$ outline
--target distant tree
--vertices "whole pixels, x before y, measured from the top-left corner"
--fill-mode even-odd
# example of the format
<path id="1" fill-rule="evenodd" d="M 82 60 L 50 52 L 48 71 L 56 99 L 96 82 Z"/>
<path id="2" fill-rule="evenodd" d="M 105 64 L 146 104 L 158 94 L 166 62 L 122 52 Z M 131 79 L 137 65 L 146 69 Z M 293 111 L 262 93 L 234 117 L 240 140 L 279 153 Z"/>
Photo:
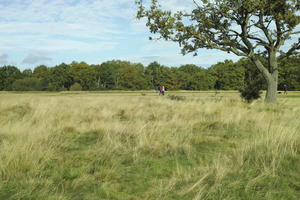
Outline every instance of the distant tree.
<path id="1" fill-rule="evenodd" d="M 127 63 L 127 65 L 121 67 L 119 70 L 120 75 L 119 86 L 121 88 L 133 90 L 139 90 L 147 88 L 147 82 L 143 73 L 144 69 L 144 66 L 140 64 L 137 64 Z"/>
<path id="2" fill-rule="evenodd" d="M 0 90 L 12 90 L 12 85 L 14 82 L 15 81 L 22 78 L 22 74 L 18 68 L 14 66 L 2 66 L 4 67 L 0 67 Z"/>
<path id="3" fill-rule="evenodd" d="M 146 8 L 142 0 L 137 0 L 138 9 L 137 18 L 147 18 L 147 25 L 152 33 L 158 34 L 161 38 L 179 43 L 182 48 L 182 54 L 193 52 L 197 55 L 197 50 L 201 48 L 216 49 L 249 58 L 260 71 L 263 75 L 267 83 L 266 103 L 275 103 L 277 98 L 278 74 L 278 68 L 277 53 L 283 50 L 284 43 L 291 38 L 297 38 L 294 42 L 284 54 L 286 56 L 293 54 L 300 49 L 300 44 L 299 31 L 294 30 L 300 22 L 300 0 L 261 0 L 257 1 L 251 0 L 194 0 L 194 9 L 188 13 L 180 11 L 174 13 L 162 9 L 159 5 L 158 0 L 151 0 L 150 6 Z M 264 53 L 268 61 L 266 65 L 261 62 L 260 58 Z"/>
<path id="4" fill-rule="evenodd" d="M 279 89 L 282 90 L 284 90 L 286 86 L 288 90 L 300 90 L 300 56 L 290 56 L 292 57 L 280 59 L 279 72 Z"/>
<path id="5" fill-rule="evenodd" d="M 41 66 L 37 66 L 34 70 L 33 73 L 33 77 L 38 78 L 40 80 L 46 79 L 48 75 L 47 72 L 48 74 L 48 67 L 44 65 L 39 65 Z"/>
<path id="6" fill-rule="evenodd" d="M 120 89 L 120 69 L 131 64 L 127 61 L 113 60 L 112 61 L 108 61 L 101 64 L 97 69 L 102 87 L 106 89 Z"/>
<path id="7" fill-rule="evenodd" d="M 213 89 L 214 83 L 215 82 L 212 75 L 207 72 L 209 71 L 205 69 L 197 66 L 195 65 L 183 65 L 179 67 L 179 71 L 183 73 L 181 73 L 181 78 L 182 88 L 180 89 L 189 90 L 206 90 Z"/>
<path id="8" fill-rule="evenodd" d="M 64 81 L 63 85 L 64 83 L 64 88 L 68 89 L 69 90 L 71 86 L 74 82 L 74 81 L 70 73 L 70 65 L 64 63 L 60 63 L 62 64 L 56 66 L 57 68 L 61 68 L 63 72 Z"/>
<path id="9" fill-rule="evenodd" d="M 33 73 L 31 69 L 26 69 L 22 71 L 22 74 L 23 78 L 28 78 L 32 77 Z"/>
<path id="10" fill-rule="evenodd" d="M 49 68 L 47 66 L 43 65 L 38 65 L 40 66 L 35 67 L 33 71 L 32 77 L 39 79 L 41 81 L 42 89 L 40 90 L 46 91 L 44 90 L 49 90 L 48 86 Z"/>
<path id="11" fill-rule="evenodd" d="M 152 62 L 146 67 L 145 72 L 146 77 L 151 88 L 157 88 L 159 85 L 164 84 L 167 78 L 169 70 L 166 66 L 161 65 L 157 62 Z"/>
<path id="12" fill-rule="evenodd" d="M 16 80 L 12 85 L 12 90 L 19 91 L 38 91 L 42 90 L 42 83 L 38 78 L 30 77 L 29 78 L 25 78 Z"/>
<path id="13" fill-rule="evenodd" d="M 100 79 L 101 86 L 105 89 L 114 89 L 118 87 L 119 79 L 120 78 L 119 76 L 118 69 L 119 71 L 121 61 L 117 61 L 113 60 L 113 61 L 104 62 L 97 68 L 98 80 Z"/>
<path id="14" fill-rule="evenodd" d="M 67 65 L 63 64 L 56 66 L 48 69 L 47 78 L 46 77 L 48 84 L 48 89 L 54 91 L 68 90 L 70 87 L 72 83 L 72 79 Z"/>
<path id="15" fill-rule="evenodd" d="M 92 69 L 93 67 L 95 71 L 96 83 L 95 89 L 99 90 L 104 89 L 105 89 L 104 85 L 102 83 L 102 69 L 100 64 L 94 65 L 95 64 L 91 65 Z"/>
<path id="16" fill-rule="evenodd" d="M 197 87 L 193 87 L 192 85 L 194 85 L 194 80 L 196 80 L 192 77 L 196 74 L 194 73 L 200 72 L 201 69 L 197 66 L 195 65 L 187 64 L 185 65 L 181 65 L 178 69 L 180 73 L 179 77 L 181 84 L 181 88 L 179 89 L 188 90 L 192 90 Z"/>
<path id="17" fill-rule="evenodd" d="M 216 89 L 229 90 L 237 90 L 242 88 L 244 81 L 244 70 L 245 72 L 244 66 L 235 64 L 233 61 L 229 60 L 225 60 L 224 62 L 220 62 L 215 65 L 214 65 L 209 68 L 209 72 L 215 79 L 215 84 L 214 88 Z"/>
<path id="18" fill-rule="evenodd" d="M 70 65 L 70 74 L 74 81 L 75 82 L 79 83 L 82 87 L 83 90 L 90 90 L 95 88 L 96 86 L 96 69 L 84 62 L 79 62 L 81 63 L 76 62 L 72 62 Z"/>
<path id="19" fill-rule="evenodd" d="M 185 65 L 181 65 L 179 68 L 180 71 L 187 73 L 191 75 L 195 73 L 199 72 L 203 69 L 195 65 L 191 64 L 187 64 Z"/>
<path id="20" fill-rule="evenodd" d="M 207 70 L 202 70 L 196 73 L 192 76 L 191 85 L 191 89 L 196 90 L 209 90 L 214 89 L 215 81 L 215 80 L 212 75 L 207 72 Z"/>
<path id="21" fill-rule="evenodd" d="M 164 68 L 164 71 L 166 71 L 166 76 L 165 74 L 164 81 L 163 80 L 162 85 L 164 85 L 167 90 L 178 90 L 182 88 L 182 84 L 183 84 L 181 77 L 182 72 L 177 68 L 175 67 L 167 67 L 169 68 Z"/>

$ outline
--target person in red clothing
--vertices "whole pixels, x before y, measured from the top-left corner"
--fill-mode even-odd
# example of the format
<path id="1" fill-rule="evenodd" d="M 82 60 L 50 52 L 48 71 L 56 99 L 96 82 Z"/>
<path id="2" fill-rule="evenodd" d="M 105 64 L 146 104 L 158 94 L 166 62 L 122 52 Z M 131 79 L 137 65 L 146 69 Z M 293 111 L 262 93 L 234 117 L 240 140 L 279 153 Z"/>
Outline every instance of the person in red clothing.
<path id="1" fill-rule="evenodd" d="M 159 86 L 159 95 L 162 95 L 162 86 Z"/>
<path id="2" fill-rule="evenodd" d="M 161 85 L 158 87 L 159 93 L 159 95 L 163 95 L 164 97 L 165 93 L 165 87 Z"/>

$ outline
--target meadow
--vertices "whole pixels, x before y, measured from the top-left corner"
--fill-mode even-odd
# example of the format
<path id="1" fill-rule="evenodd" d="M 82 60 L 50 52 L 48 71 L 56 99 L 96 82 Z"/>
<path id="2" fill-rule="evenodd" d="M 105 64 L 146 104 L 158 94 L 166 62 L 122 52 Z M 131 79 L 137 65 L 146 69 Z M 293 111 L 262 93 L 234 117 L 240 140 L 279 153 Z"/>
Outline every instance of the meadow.
<path id="1" fill-rule="evenodd" d="M 287 95 L 280 94 L 276 105 L 265 105 L 261 99 L 250 104 L 241 101 L 237 92 L 173 92 L 161 97 L 152 92 L 98 92 L 22 93 L 0 92 L 0 200 L 169 200 L 173 199 L 184 200 L 296 200 L 300 199 L 300 92 L 292 92 Z"/>

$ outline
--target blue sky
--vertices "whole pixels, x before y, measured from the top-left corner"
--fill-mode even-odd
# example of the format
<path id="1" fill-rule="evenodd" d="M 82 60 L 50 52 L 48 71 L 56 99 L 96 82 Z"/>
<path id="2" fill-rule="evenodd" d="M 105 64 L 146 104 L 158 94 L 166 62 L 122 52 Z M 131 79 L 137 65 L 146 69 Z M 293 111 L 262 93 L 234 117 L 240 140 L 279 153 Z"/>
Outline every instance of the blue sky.
<path id="1" fill-rule="evenodd" d="M 180 53 L 180 49 L 177 44 L 169 42 L 159 41 L 148 41 L 150 34 L 143 21 L 139 21 L 135 19 L 136 7 L 133 0 L 0 0 L 0 8 L 1 12 L 0 23 L 0 66 L 10 64 L 18 66 L 20 69 L 31 68 L 41 64 L 45 64 L 49 66 L 53 66 L 62 62 L 69 63 L 73 61 L 84 61 L 90 64 L 97 64 L 109 60 L 115 59 L 128 60 L 134 62 L 140 62 L 146 65 L 151 62 L 156 61 L 169 66 L 177 66 L 181 64 L 193 63 L 205 67 L 227 59 L 237 60 L 237 56 L 214 50 L 201 50 L 196 58 L 191 55 L 183 56 Z M 193 6 L 192 0 L 163 0 L 163 6 L 173 10 L 186 10 Z"/>

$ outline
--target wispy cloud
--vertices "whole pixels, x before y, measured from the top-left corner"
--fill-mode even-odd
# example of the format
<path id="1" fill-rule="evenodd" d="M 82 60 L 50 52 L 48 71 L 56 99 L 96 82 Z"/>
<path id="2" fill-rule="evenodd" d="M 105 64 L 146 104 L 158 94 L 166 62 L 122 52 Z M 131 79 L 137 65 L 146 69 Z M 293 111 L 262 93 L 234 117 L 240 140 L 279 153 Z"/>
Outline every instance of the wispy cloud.
<path id="1" fill-rule="evenodd" d="M 46 63 L 53 65 L 62 62 L 68 62 L 73 60 L 91 62 L 104 61 L 108 59 L 127 59 L 132 61 L 142 62 L 146 64 L 155 60 L 161 61 L 165 64 L 199 63 L 214 63 L 223 57 L 210 56 L 204 60 L 204 56 L 196 58 L 189 55 L 183 57 L 180 53 L 180 49 L 177 44 L 160 41 L 161 42 L 148 41 L 149 31 L 145 25 L 145 21 L 139 21 L 135 19 L 136 9 L 135 0 L 0 0 L 0 8 L 1 12 L 0 23 L 0 52 L 8 52 L 11 60 L 18 63 L 22 66 L 26 65 L 32 67 L 37 64 Z M 162 6 L 170 10 L 189 10 L 194 7 L 193 0 L 184 1 L 180 0 L 161 0 Z M 2 63 L 9 63 L 8 58 L 3 55 Z"/>
<path id="2" fill-rule="evenodd" d="M 81 52 L 81 54 L 91 54 L 91 52 L 98 52 L 111 50 L 117 47 L 120 39 L 132 34 L 131 31 L 125 30 L 127 26 L 135 16 L 135 8 L 134 1 L 130 0 L 120 0 L 116 1 L 106 0 L 34 0 L 4 0 L 0 2 L 1 15 L 0 22 L 0 50 L 7 51 L 22 53 L 26 58 L 18 61 L 22 64 L 35 64 L 38 56 L 30 54 L 33 51 L 45 51 L 49 53 L 64 55 L 73 52 Z M 3 56 L 2 63 L 6 62 Z M 76 57 L 74 54 L 74 61 Z"/>
<path id="3" fill-rule="evenodd" d="M 22 64 L 47 64 L 47 63 L 52 61 L 52 58 L 49 57 L 45 55 L 37 54 L 36 54 L 31 53 L 25 57 L 22 62 Z"/>

